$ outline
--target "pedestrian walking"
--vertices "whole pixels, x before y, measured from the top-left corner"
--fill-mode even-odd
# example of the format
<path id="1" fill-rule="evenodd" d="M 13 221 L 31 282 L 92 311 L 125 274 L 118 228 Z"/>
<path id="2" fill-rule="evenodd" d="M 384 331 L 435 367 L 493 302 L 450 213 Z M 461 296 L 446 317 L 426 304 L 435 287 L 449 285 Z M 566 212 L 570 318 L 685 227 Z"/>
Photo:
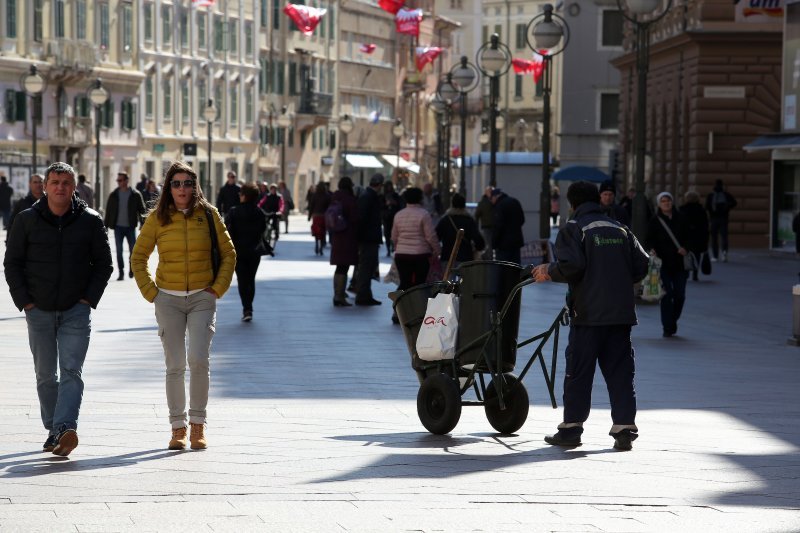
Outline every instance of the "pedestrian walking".
<path id="1" fill-rule="evenodd" d="M 519 264 L 521 260 L 520 250 L 524 243 L 522 230 L 525 220 L 524 213 L 518 200 L 507 195 L 499 187 L 492 190 L 491 200 L 493 204 L 493 227 L 492 244 L 495 250 L 495 258 L 499 261 L 504 261 Z"/>
<path id="2" fill-rule="evenodd" d="M 239 293 L 243 311 L 242 322 L 250 322 L 253 317 L 253 302 L 256 290 L 255 279 L 261 260 L 261 251 L 262 239 L 267 227 L 267 221 L 265 213 L 256 205 L 259 193 L 258 188 L 254 183 L 248 183 L 241 186 L 240 191 L 240 203 L 232 208 L 225 217 L 225 223 L 236 252 L 236 265 L 235 269 Z"/>
<path id="3" fill-rule="evenodd" d="M 441 247 L 429 213 L 421 204 L 423 197 L 423 191 L 415 187 L 410 187 L 405 190 L 402 196 L 407 206 L 400 210 L 395 217 L 391 236 L 394 243 L 395 253 L 394 258 L 400 280 L 398 290 L 406 290 L 412 287 L 426 282 L 432 260 L 438 261 L 441 253 Z M 394 314 L 392 318 L 394 323 L 399 323 L 397 318 Z"/>
<path id="4" fill-rule="evenodd" d="M 5 175 L 0 175 L 0 219 L 2 219 L 3 227 L 7 231 L 10 225 L 11 203 L 11 199 L 13 195 L 13 189 L 8 185 Z"/>
<path id="5" fill-rule="evenodd" d="M 637 409 L 634 381 L 635 367 L 634 351 L 631 342 L 631 327 L 637 324 L 633 285 L 643 279 L 647 272 L 649 259 L 632 232 L 624 225 L 605 215 L 596 185 L 580 180 L 567 189 L 567 199 L 575 213 L 558 234 L 555 245 L 556 261 L 535 267 L 532 272 L 536 282 L 554 281 L 569 284 L 567 303 L 570 320 L 569 342 L 566 351 L 566 366 L 563 387 L 563 421 L 554 435 L 545 437 L 545 443 L 567 447 L 580 445 L 583 426 L 590 413 L 592 388 L 595 370 L 598 363 L 607 386 L 611 408 L 612 425 L 609 435 L 614 438 L 614 449 L 630 450 L 639 433 L 635 421 Z"/>
<path id="6" fill-rule="evenodd" d="M 370 178 L 369 185 L 357 199 L 358 217 L 358 227 L 357 234 L 359 259 L 356 283 L 357 292 L 356 293 L 355 304 L 361 306 L 374 306 L 381 305 L 381 301 L 375 299 L 371 290 L 372 273 L 378 269 L 379 261 L 379 252 L 382 241 L 381 210 L 381 201 L 379 194 L 385 179 L 382 174 L 376 173 Z"/>
<path id="7" fill-rule="evenodd" d="M 73 197 L 76 187 L 75 171 L 67 163 L 57 162 L 47 167 L 45 183 L 46 196 L 35 202 L 32 208 L 22 211 L 14 222 L 7 244 L 4 262 L 5 276 L 14 304 L 25 312 L 30 348 L 33 356 L 41 418 L 48 435 L 42 449 L 66 457 L 78 446 L 78 421 L 84 387 L 82 371 L 90 339 L 91 323 L 91 309 L 96 309 L 113 271 L 113 266 L 108 239 L 102 219 L 77 196 Z"/>
<path id="8" fill-rule="evenodd" d="M 431 183 L 425 183 L 423 186 L 423 197 L 421 203 L 422 207 L 428 212 L 432 219 L 433 227 L 437 224 L 440 216 L 444 211 L 444 209 L 439 192 L 435 192 Z"/>
<path id="9" fill-rule="evenodd" d="M 558 187 L 552 187 L 551 192 L 550 207 L 551 225 L 555 227 L 558 223 L 558 219 L 560 212 L 560 192 Z"/>
<path id="10" fill-rule="evenodd" d="M 282 197 L 278 192 L 277 184 L 269 184 L 268 190 L 268 194 L 262 197 L 257 204 L 268 216 L 268 224 L 274 231 L 274 237 L 277 243 L 280 233 L 280 224 L 281 214 L 284 210 L 284 202 Z"/>
<path id="11" fill-rule="evenodd" d="M 712 261 L 718 261 L 721 244 L 722 261 L 727 263 L 728 257 L 728 231 L 730 211 L 737 206 L 737 200 L 725 189 L 722 179 L 717 179 L 713 191 L 707 196 L 705 206 L 710 218 L 710 230 L 712 254 Z"/>
<path id="12" fill-rule="evenodd" d="M 661 281 L 665 294 L 660 301 L 661 319 L 664 337 L 670 337 L 676 334 L 678 329 L 677 323 L 681 315 L 685 302 L 685 295 L 688 273 L 685 269 L 683 257 L 689 252 L 686 248 L 689 239 L 688 228 L 684 216 L 674 208 L 672 195 L 668 192 L 661 192 L 657 197 L 659 211 L 650 221 L 646 241 L 646 248 L 662 260 L 662 264 L 660 269 Z M 677 247 L 672 236 L 678 241 Z"/>
<path id="13" fill-rule="evenodd" d="M 493 249 L 492 238 L 494 217 L 493 212 L 494 207 L 491 199 L 493 187 L 486 187 L 482 196 L 475 210 L 475 219 L 478 221 L 482 236 L 486 245 L 482 257 L 485 260 L 493 260 Z"/>
<path id="14" fill-rule="evenodd" d="M 191 429 L 189 437 L 192 449 L 204 449 L 208 446 L 205 432 L 209 387 L 210 348 L 216 321 L 216 302 L 229 288 L 235 267 L 236 253 L 228 233 L 217 210 L 206 200 L 197 184 L 197 175 L 192 167 L 181 161 L 174 161 L 168 169 L 164 181 L 166 186 L 155 207 L 147 217 L 133 251 L 132 262 L 137 284 L 143 297 L 154 305 L 159 334 L 163 346 L 166 366 L 166 394 L 172 433 L 168 448 L 172 450 L 184 449 L 187 444 L 187 416 L 184 378 L 188 359 L 190 375 L 188 420 Z M 157 246 L 158 264 L 154 279 L 148 268 L 148 259 Z M 216 272 L 213 256 L 215 246 L 218 252 L 219 266 Z"/>
<path id="15" fill-rule="evenodd" d="M 142 222 L 147 210 L 142 196 L 139 191 L 128 186 L 129 176 L 124 172 L 118 172 L 117 177 L 117 188 L 110 194 L 106 205 L 105 220 L 106 227 L 114 230 L 117 264 L 119 272 L 117 281 L 125 280 L 125 272 L 123 256 L 123 241 L 127 241 L 129 254 L 129 263 L 128 276 L 133 279 L 133 270 L 130 264 L 130 257 L 136 241 L 136 229 Z"/>
<path id="16" fill-rule="evenodd" d="M 440 259 L 443 264 L 447 263 L 453 250 L 459 229 L 464 229 L 464 235 L 456 256 L 454 268 L 463 262 L 474 260 L 476 251 L 481 252 L 485 246 L 485 242 L 479 230 L 475 220 L 466 209 L 466 202 L 463 196 L 457 193 L 451 197 L 451 208 L 447 210 L 435 228 L 436 233 L 441 243 Z"/>
<path id="17" fill-rule="evenodd" d="M 616 202 L 616 189 L 612 180 L 604 180 L 599 187 L 600 197 L 600 203 L 606 215 L 626 226 L 630 226 L 631 218 L 626 209 Z"/>
<path id="18" fill-rule="evenodd" d="M 149 180 L 147 185 L 143 193 L 142 192 L 143 199 L 148 209 L 152 209 L 155 205 L 160 194 L 160 190 L 154 180 Z"/>
<path id="19" fill-rule="evenodd" d="M 700 202 L 700 196 L 694 191 L 688 191 L 684 196 L 684 204 L 678 209 L 685 219 L 687 226 L 687 238 L 686 247 L 689 253 L 695 254 L 695 267 L 692 271 L 692 280 L 699 281 L 698 272 L 703 255 L 708 253 L 709 237 L 709 223 L 706 211 Z"/>
<path id="20" fill-rule="evenodd" d="M 295 209 L 295 206 L 291 192 L 287 187 L 286 182 L 282 180 L 278 182 L 278 192 L 283 199 L 283 209 L 281 214 L 285 224 L 285 229 L 284 233 L 288 234 L 289 218 L 290 213 Z"/>
<path id="21" fill-rule="evenodd" d="M 383 185 L 382 210 L 381 216 L 383 225 L 383 233 L 386 245 L 386 257 L 390 257 L 393 252 L 393 243 L 391 239 L 391 235 L 394 219 L 398 211 L 404 207 L 402 198 L 395 190 L 393 183 L 389 180 Z"/>
<path id="22" fill-rule="evenodd" d="M 94 208 L 94 192 L 92 188 L 86 182 L 86 176 L 81 173 L 78 177 L 78 184 L 76 190 L 79 197 L 86 203 L 89 208 Z"/>
<path id="23" fill-rule="evenodd" d="M 314 193 L 309 201 L 309 220 L 311 220 L 311 232 L 315 239 L 315 254 L 322 256 L 326 245 L 326 240 L 327 230 L 325 222 L 325 213 L 329 206 L 331 201 L 327 186 L 324 182 L 320 182 L 316 185 Z"/>
<path id="24" fill-rule="evenodd" d="M 140 176 L 140 180 L 135 187 L 140 193 L 144 194 L 150 180 L 146 173 L 142 173 Z"/>
<path id="25" fill-rule="evenodd" d="M 236 173 L 232 171 L 228 171 L 226 178 L 226 182 L 220 189 L 217 196 L 216 207 L 220 214 L 225 215 L 233 207 L 239 204 L 239 197 L 240 187 L 236 182 Z"/>
<path id="26" fill-rule="evenodd" d="M 7 228 L 7 239 L 11 228 L 17 215 L 23 211 L 33 206 L 36 201 L 43 197 L 44 191 L 44 184 L 43 177 L 39 174 L 32 174 L 29 180 L 29 190 L 28 194 L 14 203 Z"/>
<path id="27" fill-rule="evenodd" d="M 333 305 L 337 307 L 345 307 L 353 305 L 346 300 L 346 292 L 347 278 L 349 267 L 357 265 L 359 260 L 357 235 L 358 223 L 358 210 L 352 180 L 346 176 L 339 179 L 337 191 L 332 195 L 331 204 L 340 213 L 344 228 L 334 232 L 331 227 L 331 245 L 330 264 L 336 266 L 333 281 L 334 290 Z"/>

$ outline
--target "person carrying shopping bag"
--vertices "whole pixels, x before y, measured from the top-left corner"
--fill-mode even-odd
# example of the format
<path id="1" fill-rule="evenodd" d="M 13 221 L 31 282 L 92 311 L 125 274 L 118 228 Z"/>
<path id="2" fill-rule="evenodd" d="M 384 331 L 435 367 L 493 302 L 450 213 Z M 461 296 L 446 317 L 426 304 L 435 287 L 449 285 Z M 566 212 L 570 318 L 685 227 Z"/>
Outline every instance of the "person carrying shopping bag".
<path id="1" fill-rule="evenodd" d="M 147 217 L 133 251 L 132 262 L 135 279 L 144 299 L 155 304 L 155 313 L 166 362 L 166 392 L 172 435 L 168 447 L 171 451 L 184 449 L 190 439 L 192 449 L 205 449 L 207 445 L 205 434 L 206 411 L 208 401 L 210 347 L 215 328 L 216 302 L 230 287 L 236 261 L 236 252 L 218 211 L 203 197 L 194 169 L 182 161 L 174 161 L 166 172 L 165 187 L 155 207 Z M 148 259 L 156 247 L 158 255 L 158 265 L 153 279 L 148 267 Z M 187 417 L 184 378 L 187 362 L 190 370 L 189 405 Z M 187 440 L 187 418 L 191 429 L 190 436 Z"/>

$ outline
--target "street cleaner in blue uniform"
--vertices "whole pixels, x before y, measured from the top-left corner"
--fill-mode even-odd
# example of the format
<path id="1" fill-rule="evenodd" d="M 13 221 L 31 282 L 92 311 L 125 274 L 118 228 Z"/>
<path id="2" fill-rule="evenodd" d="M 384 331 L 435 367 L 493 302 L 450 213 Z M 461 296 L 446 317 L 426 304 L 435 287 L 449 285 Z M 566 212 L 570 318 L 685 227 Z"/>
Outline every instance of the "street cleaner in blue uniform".
<path id="1" fill-rule="evenodd" d="M 613 424 L 609 434 L 614 438 L 614 449 L 630 450 L 639 433 L 635 423 L 636 397 L 634 384 L 635 362 L 631 339 L 631 327 L 637 324 L 633 286 L 645 277 L 648 267 L 648 255 L 628 227 L 603 214 L 598 190 L 594 184 L 580 180 L 569 187 L 567 197 L 574 214 L 557 236 L 554 252 L 556 260 L 533 268 L 535 282 L 554 281 L 568 284 L 567 304 L 570 318 L 569 342 L 567 348 L 563 400 L 564 406 L 563 421 L 554 435 L 544 437 L 548 444 L 562 446 L 580 446 L 584 423 L 588 418 L 591 406 L 591 395 L 595 369 L 598 363 L 608 388 Z"/>

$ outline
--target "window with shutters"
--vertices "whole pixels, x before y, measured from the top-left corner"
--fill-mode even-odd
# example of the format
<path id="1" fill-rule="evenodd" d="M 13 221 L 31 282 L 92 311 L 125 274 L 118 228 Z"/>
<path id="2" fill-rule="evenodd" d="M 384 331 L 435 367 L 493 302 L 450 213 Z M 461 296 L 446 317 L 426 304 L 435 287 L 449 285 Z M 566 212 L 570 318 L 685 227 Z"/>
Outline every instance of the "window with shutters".
<path id="1" fill-rule="evenodd" d="M 188 10 L 182 9 L 180 13 L 180 37 L 181 47 L 184 49 L 188 49 L 189 45 L 189 15 Z"/>
<path id="2" fill-rule="evenodd" d="M 107 129 L 113 128 L 114 124 L 114 104 L 110 98 L 99 108 L 100 112 L 100 124 L 102 128 Z"/>
<path id="3" fill-rule="evenodd" d="M 33 0 L 32 23 L 33 21 L 33 40 L 37 42 L 43 42 L 43 0 Z"/>
<path id="4" fill-rule="evenodd" d="M 619 126 L 619 92 L 602 92 L 600 95 L 599 118 L 599 129 L 604 130 L 618 130 Z"/>
<path id="5" fill-rule="evenodd" d="M 145 117 L 152 120 L 153 114 L 153 81 L 152 76 L 148 76 L 145 81 L 145 94 L 144 98 L 145 100 Z"/>
<path id="6" fill-rule="evenodd" d="M 24 92 L 11 89 L 7 89 L 5 93 L 5 119 L 7 122 L 26 121 L 26 110 L 27 96 Z"/>
<path id="7" fill-rule="evenodd" d="M 215 123 L 220 123 L 220 120 L 223 120 L 225 115 L 225 109 L 223 97 L 222 86 L 219 82 L 214 87 L 214 104 L 217 110 L 217 115 Z"/>
<path id="8" fill-rule="evenodd" d="M 515 100 L 519 100 L 523 99 L 523 84 L 524 76 L 519 75 L 515 75 L 514 78 L 515 79 L 514 86 L 514 96 Z"/>
<path id="9" fill-rule="evenodd" d="M 165 121 L 169 122 L 172 118 L 172 96 L 173 87 L 172 78 L 168 77 L 163 81 L 163 117 Z"/>
<path id="10" fill-rule="evenodd" d="M 621 11 L 617 9 L 603 9 L 600 11 L 601 21 L 601 47 L 621 48 L 623 44 L 624 22 L 624 18 Z"/>
<path id="11" fill-rule="evenodd" d="M 75 35 L 77 39 L 82 40 L 86 39 L 87 15 L 87 7 L 86 0 L 76 0 L 74 13 L 75 15 Z"/>
<path id="12" fill-rule="evenodd" d="M 298 95 L 297 72 L 297 64 L 293 61 L 289 61 L 289 74 L 288 72 L 289 79 L 289 95 Z"/>
<path id="13" fill-rule="evenodd" d="M 124 54 L 129 55 L 132 51 L 133 29 L 133 11 L 132 4 L 128 2 L 124 2 L 120 5 L 121 17 L 121 49 Z"/>
<path id="14" fill-rule="evenodd" d="M 516 24 L 516 37 L 515 41 L 516 49 L 519 50 L 523 49 L 527 47 L 526 36 L 527 24 Z"/>
<path id="15" fill-rule="evenodd" d="M 273 1 L 273 9 L 272 13 L 273 25 L 273 29 L 280 29 L 280 22 L 282 14 L 281 11 L 282 7 L 281 3 L 277 1 Z"/>
<path id="16" fill-rule="evenodd" d="M 65 37 L 65 11 L 64 0 L 55 0 L 53 4 L 54 10 L 53 30 L 55 38 L 60 39 Z"/>
<path id="17" fill-rule="evenodd" d="M 263 29 L 268 27 L 268 17 L 269 9 L 268 0 L 260 0 L 260 25 Z"/>
<path id="18" fill-rule="evenodd" d="M 146 43 L 152 43 L 153 39 L 153 4 L 148 2 L 143 5 L 143 21 L 144 39 Z"/>
<path id="19" fill-rule="evenodd" d="M 7 38 L 17 38 L 17 0 L 6 0 L 6 15 L 5 34 Z"/>
<path id="20" fill-rule="evenodd" d="M 214 16 L 214 48 L 216 52 L 224 52 L 225 48 L 225 37 L 224 22 L 221 16 Z"/>
<path id="21" fill-rule="evenodd" d="M 236 54 L 238 49 L 238 20 L 230 20 L 228 23 L 229 45 L 229 50 L 232 54 Z"/>
<path id="22" fill-rule="evenodd" d="M 162 5 L 161 9 L 162 23 L 162 39 L 163 47 L 166 48 L 172 44 L 172 34 L 173 30 L 172 25 L 172 6 L 168 5 Z"/>
<path id="23" fill-rule="evenodd" d="M 190 95 L 189 80 L 185 79 L 181 81 L 181 117 L 182 123 L 186 124 L 189 122 L 190 114 Z"/>
<path id="24" fill-rule="evenodd" d="M 253 125 L 254 106 L 253 91 L 253 86 L 246 85 L 244 89 L 245 91 L 245 123 L 248 127 Z"/>
<path id="25" fill-rule="evenodd" d="M 120 112 L 121 110 L 120 120 L 122 131 L 133 131 L 136 127 L 136 108 L 134 100 L 129 98 L 126 98 L 121 101 Z"/>
<path id="26" fill-rule="evenodd" d="M 239 84 L 233 84 L 230 90 L 230 124 L 234 125 L 238 125 L 239 111 L 238 103 L 239 101 Z"/>
<path id="27" fill-rule="evenodd" d="M 245 53 L 248 58 L 252 58 L 254 50 L 253 41 L 253 24 L 250 22 L 245 22 L 244 29 L 244 37 L 245 41 L 244 45 L 245 49 Z"/>
<path id="28" fill-rule="evenodd" d="M 89 98 L 84 94 L 80 94 L 75 96 L 73 103 L 74 111 L 74 116 L 79 117 L 86 118 L 90 116 L 91 104 Z"/>
<path id="29" fill-rule="evenodd" d="M 109 6 L 107 2 L 102 2 L 97 5 L 98 12 L 97 35 L 99 36 L 98 43 L 101 49 L 108 50 L 110 43 L 110 30 L 109 26 L 110 22 L 109 17 Z"/>
<path id="30" fill-rule="evenodd" d="M 207 31 L 206 24 L 207 18 L 205 13 L 197 13 L 197 17 L 196 21 L 197 27 L 197 32 L 198 46 L 200 50 L 205 50 L 207 45 Z"/>

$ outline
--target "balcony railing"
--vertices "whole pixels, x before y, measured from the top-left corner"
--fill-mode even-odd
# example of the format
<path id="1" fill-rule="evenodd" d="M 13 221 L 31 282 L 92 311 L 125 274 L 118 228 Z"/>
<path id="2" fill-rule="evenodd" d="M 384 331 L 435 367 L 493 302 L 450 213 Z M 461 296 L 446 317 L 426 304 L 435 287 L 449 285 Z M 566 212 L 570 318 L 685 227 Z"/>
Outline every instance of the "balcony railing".
<path id="1" fill-rule="evenodd" d="M 71 146 L 91 144 L 92 139 L 92 120 L 87 117 L 68 117 L 60 116 L 56 117 L 50 116 L 48 122 L 48 129 L 49 139 L 52 144 L 59 144 Z"/>
<path id="2" fill-rule="evenodd" d="M 45 58 L 52 58 L 56 67 L 60 67 L 83 71 L 92 70 L 97 63 L 97 51 L 93 42 L 82 40 L 52 39 L 47 41 L 46 45 L 45 54 Z"/>
<path id="3" fill-rule="evenodd" d="M 310 114 L 330 117 L 333 109 L 333 95 L 328 93 L 323 93 L 307 91 L 301 94 L 300 101 L 300 105 L 298 112 L 302 114 Z"/>

